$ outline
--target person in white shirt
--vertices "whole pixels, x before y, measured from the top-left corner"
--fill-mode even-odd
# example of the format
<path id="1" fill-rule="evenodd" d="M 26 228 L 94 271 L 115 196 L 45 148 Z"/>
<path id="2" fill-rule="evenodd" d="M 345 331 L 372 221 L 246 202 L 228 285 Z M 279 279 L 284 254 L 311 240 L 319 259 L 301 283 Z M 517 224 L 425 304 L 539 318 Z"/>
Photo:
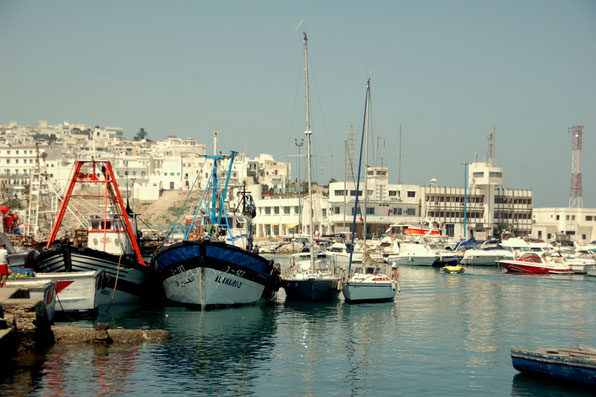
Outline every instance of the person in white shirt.
<path id="1" fill-rule="evenodd" d="M 8 267 L 9 261 L 8 256 L 8 252 L 6 248 L 6 245 L 3 244 L 0 248 L 0 288 L 2 288 L 6 287 L 6 282 L 8 278 L 9 274 Z"/>

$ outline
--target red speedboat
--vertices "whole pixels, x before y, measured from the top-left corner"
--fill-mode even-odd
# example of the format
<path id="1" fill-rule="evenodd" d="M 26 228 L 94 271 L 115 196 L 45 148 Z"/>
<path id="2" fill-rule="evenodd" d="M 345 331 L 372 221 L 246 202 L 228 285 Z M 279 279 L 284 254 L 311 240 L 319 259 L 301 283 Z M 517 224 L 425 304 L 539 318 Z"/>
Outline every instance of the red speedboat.
<path id="1" fill-rule="evenodd" d="M 502 260 L 497 263 L 510 272 L 534 273 L 541 274 L 572 274 L 573 272 L 572 268 L 564 261 L 560 254 L 553 252 L 545 252 L 540 254 L 535 252 L 529 252 L 522 255 L 518 258 L 514 260 Z"/>

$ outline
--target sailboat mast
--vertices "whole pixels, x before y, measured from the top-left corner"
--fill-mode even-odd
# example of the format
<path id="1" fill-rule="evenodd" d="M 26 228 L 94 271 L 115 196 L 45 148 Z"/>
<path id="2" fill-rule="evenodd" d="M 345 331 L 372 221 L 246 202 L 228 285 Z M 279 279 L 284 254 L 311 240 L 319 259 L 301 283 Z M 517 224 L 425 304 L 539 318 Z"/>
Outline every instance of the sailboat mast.
<path id="1" fill-rule="evenodd" d="M 309 205 L 309 235 L 311 268 L 315 267 L 314 266 L 313 249 L 314 245 L 313 236 L 313 204 L 312 191 L 311 168 L 311 136 L 312 132 L 310 126 L 309 101 L 309 90 L 308 67 L 307 42 L 307 36 L 304 32 L 305 76 L 305 99 L 306 129 L 305 133 L 307 138 L 307 153 L 308 175 Z"/>
<path id="2" fill-rule="evenodd" d="M 369 120 L 370 108 L 370 74 L 367 80 L 367 101 L 368 105 L 366 110 L 365 139 L 365 162 L 364 189 L 363 193 L 364 201 L 363 230 L 363 238 L 365 242 L 364 250 L 366 248 L 367 226 L 367 206 L 368 196 L 367 192 L 368 174 L 368 141 L 370 118 Z"/>

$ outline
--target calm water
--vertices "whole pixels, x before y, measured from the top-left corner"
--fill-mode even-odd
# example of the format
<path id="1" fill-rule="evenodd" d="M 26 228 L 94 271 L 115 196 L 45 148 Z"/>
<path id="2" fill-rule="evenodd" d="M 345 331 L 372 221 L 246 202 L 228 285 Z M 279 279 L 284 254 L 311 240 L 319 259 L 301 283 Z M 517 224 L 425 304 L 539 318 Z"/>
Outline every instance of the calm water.
<path id="1" fill-rule="evenodd" d="M 178 307 L 148 308 L 112 306 L 107 313 L 104 308 L 96 321 L 109 322 L 112 328 L 162 328 L 171 331 L 171 340 L 163 345 L 95 347 L 57 346 L 41 357 L 21 356 L 0 378 L 0 393 L 45 395 L 116 395 L 128 393 L 147 395 L 171 394 L 186 395 L 204 394 L 273 396 L 282 395 L 454 395 L 537 396 L 592 395 L 588 392 L 521 375 L 513 369 L 509 354 L 511 348 L 575 347 L 579 344 L 596 345 L 596 279 L 583 276 L 522 276 L 502 273 L 502 268 L 469 268 L 463 275 L 443 275 L 436 269 L 401 266 L 400 270 L 401 292 L 394 303 L 349 305 L 341 301 L 327 304 L 285 303 L 282 291 L 275 304 L 201 312 Z M 77 321 L 75 325 L 93 327 L 93 321 Z"/>

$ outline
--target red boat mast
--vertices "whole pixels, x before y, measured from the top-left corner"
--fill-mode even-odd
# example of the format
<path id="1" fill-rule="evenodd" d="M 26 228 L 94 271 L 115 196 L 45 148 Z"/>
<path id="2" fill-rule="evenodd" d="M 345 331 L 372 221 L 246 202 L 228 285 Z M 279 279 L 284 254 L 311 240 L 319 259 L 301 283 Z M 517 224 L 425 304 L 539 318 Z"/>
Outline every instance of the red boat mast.
<path id="1" fill-rule="evenodd" d="M 74 171 L 63 198 L 55 221 L 47 242 L 46 248 L 50 248 L 55 240 L 67 209 L 69 203 L 72 197 L 89 197 L 104 198 L 104 229 L 106 224 L 108 207 L 111 201 L 124 220 L 126 228 L 126 232 L 135 253 L 140 264 L 147 266 L 142 257 L 136 238 L 133 234 L 132 228 L 120 193 L 115 178 L 110 161 L 84 161 L 78 160 L 75 165 Z M 76 183 L 83 184 L 105 184 L 104 194 L 73 194 Z M 85 164 L 91 164 L 85 169 L 92 168 L 85 172 L 81 170 Z"/>

